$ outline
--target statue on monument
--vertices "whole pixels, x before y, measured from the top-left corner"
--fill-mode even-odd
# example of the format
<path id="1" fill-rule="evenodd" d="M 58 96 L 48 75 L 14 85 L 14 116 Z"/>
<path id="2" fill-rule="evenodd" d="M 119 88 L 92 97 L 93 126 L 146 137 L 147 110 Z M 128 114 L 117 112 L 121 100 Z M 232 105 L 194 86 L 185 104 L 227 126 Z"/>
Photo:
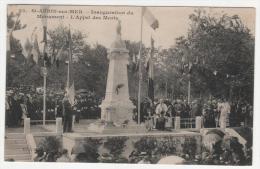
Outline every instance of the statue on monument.
<path id="1" fill-rule="evenodd" d="M 121 37 L 121 22 L 122 21 L 118 20 L 117 29 L 117 35 Z"/>

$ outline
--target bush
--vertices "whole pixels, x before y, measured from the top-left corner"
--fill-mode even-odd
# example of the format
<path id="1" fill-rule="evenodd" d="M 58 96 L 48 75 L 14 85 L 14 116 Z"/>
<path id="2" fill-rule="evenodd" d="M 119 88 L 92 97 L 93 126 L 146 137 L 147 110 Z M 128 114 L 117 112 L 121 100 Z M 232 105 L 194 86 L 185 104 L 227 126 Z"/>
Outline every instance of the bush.
<path id="1" fill-rule="evenodd" d="M 164 137 L 159 140 L 159 139 L 152 137 L 144 137 L 134 143 L 134 148 L 135 146 L 136 151 L 133 151 L 131 155 L 131 162 L 135 163 L 145 158 L 150 159 L 148 160 L 152 163 L 157 163 L 161 157 L 162 156 L 172 155 L 176 154 L 176 143 L 173 139 L 172 137 Z"/>
<path id="2" fill-rule="evenodd" d="M 137 152 L 145 152 L 149 154 L 151 154 L 153 149 L 154 150 L 155 150 L 157 146 L 157 142 L 156 138 L 150 137 L 142 137 L 141 139 L 134 143 L 134 146 L 136 150 L 137 148 Z"/>
<path id="3" fill-rule="evenodd" d="M 62 146 L 61 142 L 59 137 L 51 136 L 47 136 L 49 137 L 46 137 L 42 140 L 40 142 L 38 146 L 39 147 L 43 148 L 43 150 L 46 154 L 46 161 L 48 162 L 52 162 L 56 161 L 56 160 L 59 155 L 59 151 L 61 150 Z"/>
<path id="4" fill-rule="evenodd" d="M 197 145 L 196 140 L 195 138 L 185 138 L 185 140 L 183 144 L 182 143 L 183 153 L 188 155 L 190 159 L 194 159 L 196 154 Z"/>
<path id="5" fill-rule="evenodd" d="M 129 137 L 110 137 L 112 138 L 108 138 L 106 142 L 104 143 L 104 147 L 109 150 L 110 154 L 114 156 L 112 157 L 119 157 L 122 153 L 124 151 L 125 143 L 128 138 Z"/>
<path id="6" fill-rule="evenodd" d="M 156 154 L 163 155 L 171 155 L 176 154 L 176 141 L 175 143 L 172 137 L 163 137 L 161 141 L 158 141 L 157 151 Z"/>
<path id="7" fill-rule="evenodd" d="M 82 153 L 79 153 L 76 158 L 76 161 L 81 162 L 98 162 L 99 160 L 99 156 L 100 156 L 98 152 L 98 149 L 101 144 L 102 144 L 102 140 L 101 139 L 97 139 L 87 138 L 86 140 L 85 138 L 85 143 L 83 144 L 84 150 L 86 152 Z"/>

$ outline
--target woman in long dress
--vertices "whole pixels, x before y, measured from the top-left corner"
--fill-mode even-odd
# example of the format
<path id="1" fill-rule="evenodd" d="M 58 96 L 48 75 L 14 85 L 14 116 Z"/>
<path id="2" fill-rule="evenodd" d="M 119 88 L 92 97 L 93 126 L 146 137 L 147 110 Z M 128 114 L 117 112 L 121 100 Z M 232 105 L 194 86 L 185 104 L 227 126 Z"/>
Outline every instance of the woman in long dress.
<path id="1" fill-rule="evenodd" d="M 220 128 L 226 128 L 228 120 L 228 116 L 230 112 L 230 106 L 228 102 L 221 102 L 223 103 L 219 103 L 218 106 L 218 111 L 220 111 L 220 113 L 219 122 Z"/>

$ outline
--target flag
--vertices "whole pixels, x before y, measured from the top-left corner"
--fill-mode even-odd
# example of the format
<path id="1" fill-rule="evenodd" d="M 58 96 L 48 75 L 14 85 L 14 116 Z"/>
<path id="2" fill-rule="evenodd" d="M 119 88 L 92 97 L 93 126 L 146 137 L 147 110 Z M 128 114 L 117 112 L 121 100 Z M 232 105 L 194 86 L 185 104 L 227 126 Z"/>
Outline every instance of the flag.
<path id="1" fill-rule="evenodd" d="M 147 7 L 143 7 L 142 13 L 143 11 L 143 16 L 148 23 L 152 28 L 152 29 L 157 30 L 155 29 L 159 28 L 159 22 L 150 11 Z"/>
<path id="2" fill-rule="evenodd" d="M 191 74 L 192 73 L 193 65 L 190 61 L 188 65 L 189 66 L 188 69 L 188 73 Z"/>
<path id="3" fill-rule="evenodd" d="M 42 12 L 43 10 L 43 15 L 42 13 L 43 17 L 41 19 L 42 24 L 43 28 L 43 35 L 41 43 L 44 43 L 43 50 L 44 66 L 48 66 L 48 68 L 51 64 L 51 60 L 48 54 L 47 39 L 47 17 L 49 6 L 47 5 L 42 5 L 40 6 L 41 10 Z"/>
<path id="4" fill-rule="evenodd" d="M 71 50 L 72 42 L 71 33 L 69 29 L 68 36 L 69 52 L 68 68 L 67 83 L 66 87 L 67 93 L 68 98 L 71 105 L 74 105 L 75 101 L 75 92 L 73 76 L 72 58 L 72 48 Z"/>
<path id="5" fill-rule="evenodd" d="M 154 40 L 151 36 L 151 47 L 150 51 L 148 55 L 148 57 L 146 57 L 145 65 L 147 73 L 148 71 L 149 73 L 150 60 L 152 59 L 154 52 Z"/>
<path id="6" fill-rule="evenodd" d="M 53 65 L 56 61 L 55 48 L 54 46 L 52 49 L 51 59 L 50 57 L 51 65 Z"/>
<path id="7" fill-rule="evenodd" d="M 132 72 L 137 73 L 139 71 L 139 67 L 140 65 L 138 64 L 141 64 L 140 57 L 140 51 L 139 53 L 136 57 L 134 54 L 133 58 L 134 57 L 133 59 L 133 63 Z"/>
<path id="8" fill-rule="evenodd" d="M 47 43 L 47 26 L 43 26 L 43 38 L 42 42 Z"/>
<path id="9" fill-rule="evenodd" d="M 135 62 L 136 64 L 136 55 L 134 53 L 132 57 L 134 59 L 132 60 L 134 64 Z"/>
<path id="10" fill-rule="evenodd" d="M 34 27 L 34 28 L 31 35 L 31 40 L 29 41 L 33 42 L 34 41 L 36 36 L 37 36 L 36 31 L 37 31 L 37 27 Z"/>
<path id="11" fill-rule="evenodd" d="M 153 81 L 154 77 L 153 62 L 151 58 L 149 61 L 148 79 L 148 96 L 153 102 L 154 98 L 154 82 L 153 84 L 154 79 Z"/>
<path id="12" fill-rule="evenodd" d="M 9 31 L 8 29 L 7 36 L 7 47 L 6 45 L 7 51 L 11 51 L 12 49 L 11 43 L 12 39 L 12 34 L 14 31 L 17 24 L 19 20 L 19 18 L 21 14 L 20 11 L 17 15 L 16 21 L 15 21 L 13 26 Z"/>
<path id="13" fill-rule="evenodd" d="M 47 52 L 44 52 L 43 55 L 44 62 L 44 66 L 50 67 L 48 66 L 50 66 L 50 62 Z"/>
<path id="14" fill-rule="evenodd" d="M 25 57 L 25 58 L 29 58 L 29 57 L 31 54 L 32 49 L 32 45 L 29 39 L 30 38 L 27 38 L 24 44 L 22 52 Z"/>
<path id="15" fill-rule="evenodd" d="M 147 61 L 146 65 L 146 69 L 148 73 L 148 96 L 153 102 L 154 98 L 154 82 L 153 84 L 154 78 L 154 67 L 152 58 L 154 54 L 154 40 L 151 36 L 151 47 L 150 54 Z"/>
<path id="16" fill-rule="evenodd" d="M 40 52 L 37 38 L 37 35 L 35 35 L 35 36 L 32 49 L 31 53 L 33 56 L 33 58 L 32 58 L 35 63 L 38 64 L 39 56 L 40 56 Z"/>
<path id="17" fill-rule="evenodd" d="M 11 42 L 12 34 L 12 30 L 10 31 L 8 31 L 7 36 L 7 46 L 6 47 L 7 51 L 11 51 Z"/>
<path id="18" fill-rule="evenodd" d="M 63 45 L 59 50 L 56 56 L 56 67 L 59 67 L 59 64 L 62 56 L 63 50 L 63 49 L 65 45 Z"/>
<path id="19" fill-rule="evenodd" d="M 44 11 L 43 15 L 42 13 L 43 17 L 42 16 L 41 20 L 43 27 L 43 38 L 42 42 L 48 43 L 47 42 L 47 13 L 48 15 L 47 11 L 49 8 L 49 6 L 47 5 L 42 5 L 41 8 L 42 11 Z"/>
<path id="20" fill-rule="evenodd" d="M 135 53 L 132 58 L 132 72 L 134 73 L 138 72 L 139 69 L 140 59 L 139 55 L 140 57 L 139 53 L 136 57 Z"/>

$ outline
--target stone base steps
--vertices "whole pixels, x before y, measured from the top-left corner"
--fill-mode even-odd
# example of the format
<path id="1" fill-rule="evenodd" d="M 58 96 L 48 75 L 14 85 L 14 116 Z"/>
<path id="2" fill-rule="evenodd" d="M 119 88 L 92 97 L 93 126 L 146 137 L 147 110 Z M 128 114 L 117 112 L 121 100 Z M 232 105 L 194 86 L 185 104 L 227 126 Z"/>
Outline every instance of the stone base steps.
<path id="1" fill-rule="evenodd" d="M 14 159 L 16 161 L 22 161 L 20 162 L 27 161 L 32 161 L 31 158 L 30 154 L 21 154 L 17 155 L 19 154 L 13 155 L 6 155 L 5 153 L 5 160 L 10 159 Z"/>
<path id="2" fill-rule="evenodd" d="M 22 148 L 10 149 L 12 148 L 6 149 L 5 154 L 6 155 L 10 155 L 17 154 L 15 155 L 25 154 L 29 154 L 30 153 L 27 147 L 26 148 Z"/>
<path id="3" fill-rule="evenodd" d="M 8 133 L 8 135 L 7 133 L 5 137 L 8 139 L 25 139 L 25 134 L 21 133 Z"/>
<path id="4" fill-rule="evenodd" d="M 13 159 L 14 161 L 27 162 L 32 161 L 31 159 L 31 155 L 27 144 L 26 137 L 24 133 L 13 133 L 11 134 L 9 133 L 5 135 L 5 154 L 4 156 L 5 160 L 9 159 Z"/>
<path id="5" fill-rule="evenodd" d="M 5 144 L 8 145 L 22 144 L 27 144 L 25 139 L 6 139 Z"/>
<path id="6" fill-rule="evenodd" d="M 10 148 L 13 149 L 19 149 L 28 148 L 27 144 L 9 144 L 5 143 L 5 148 L 10 149 Z"/>

